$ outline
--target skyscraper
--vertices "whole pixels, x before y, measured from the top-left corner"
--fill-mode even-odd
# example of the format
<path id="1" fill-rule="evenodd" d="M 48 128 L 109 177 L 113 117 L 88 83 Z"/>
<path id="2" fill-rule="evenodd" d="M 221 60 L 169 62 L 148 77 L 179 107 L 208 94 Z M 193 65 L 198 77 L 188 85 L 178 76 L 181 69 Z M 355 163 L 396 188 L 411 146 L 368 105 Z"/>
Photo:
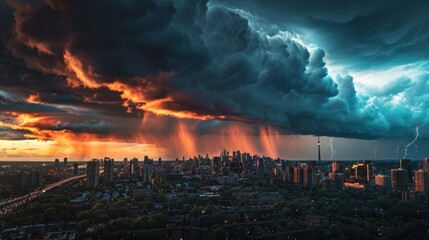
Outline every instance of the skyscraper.
<path id="1" fill-rule="evenodd" d="M 386 188 L 390 187 L 390 177 L 386 175 L 379 174 L 375 176 L 375 185 L 381 187 Z"/>
<path id="2" fill-rule="evenodd" d="M 398 169 L 392 169 L 391 172 L 391 187 L 393 188 L 391 189 L 404 191 L 408 189 L 408 181 L 407 172 L 404 170 L 400 168 Z"/>
<path id="3" fill-rule="evenodd" d="M 372 181 L 373 177 L 373 167 L 372 162 L 368 161 L 364 161 L 363 163 L 359 163 L 353 164 L 352 168 L 353 170 L 353 176 L 356 181 L 361 182 L 368 182 Z"/>
<path id="4" fill-rule="evenodd" d="M 365 161 L 364 164 L 365 162 L 366 170 L 366 180 L 367 182 L 371 182 L 373 179 L 373 163 L 370 161 Z"/>
<path id="5" fill-rule="evenodd" d="M 419 170 L 415 172 L 415 191 L 418 192 L 429 192 L 429 172 L 426 172 L 422 170 Z"/>
<path id="6" fill-rule="evenodd" d="M 87 187 L 94 188 L 99 186 L 99 162 L 97 159 L 93 159 L 93 160 L 87 163 L 87 174 L 86 178 L 87 182 Z"/>
<path id="7" fill-rule="evenodd" d="M 343 171 L 342 168 L 342 163 L 337 161 L 333 161 L 335 162 L 332 162 L 332 173 L 341 173 Z"/>
<path id="8" fill-rule="evenodd" d="M 59 167 L 59 159 L 55 159 L 55 161 L 54 165 L 57 170 Z"/>
<path id="9" fill-rule="evenodd" d="M 143 168 L 143 182 L 146 183 L 151 183 L 152 179 L 153 161 L 152 159 L 145 158 Z"/>
<path id="10" fill-rule="evenodd" d="M 429 158 L 425 158 L 423 164 L 423 171 L 428 172 L 429 172 Z"/>
<path id="11" fill-rule="evenodd" d="M 122 172 L 126 174 L 130 173 L 129 172 L 128 167 L 128 159 L 126 158 L 123 159 Z"/>
<path id="12" fill-rule="evenodd" d="M 339 189 L 343 188 L 344 182 L 344 175 L 343 173 L 333 172 L 331 173 L 329 173 L 329 179 L 331 180 L 333 188 L 337 188 Z"/>
<path id="13" fill-rule="evenodd" d="M 38 170 L 33 170 L 35 171 L 31 171 L 31 185 L 34 186 L 41 186 L 43 183 L 43 176 L 42 172 Z"/>
<path id="14" fill-rule="evenodd" d="M 138 159 L 136 158 L 134 158 L 130 160 L 130 170 L 131 176 L 136 177 L 138 176 L 138 171 L 139 173 L 138 166 Z"/>
<path id="15" fill-rule="evenodd" d="M 68 159 L 69 158 L 65 157 L 63 163 L 64 167 L 67 167 L 68 163 Z"/>
<path id="16" fill-rule="evenodd" d="M 307 186 L 313 186 L 313 168 L 308 166 L 303 166 L 302 168 L 301 166 L 303 177 L 303 184 Z"/>
<path id="17" fill-rule="evenodd" d="M 166 171 L 164 167 L 161 165 L 159 165 L 154 168 L 154 178 L 156 183 L 164 183 L 165 181 L 165 175 Z"/>
<path id="18" fill-rule="evenodd" d="M 400 168 L 406 171 L 408 182 L 412 183 L 413 181 L 412 171 L 411 160 L 407 159 L 401 159 L 399 168 Z"/>
<path id="19" fill-rule="evenodd" d="M 114 159 L 111 159 L 106 157 L 105 159 L 104 157 L 104 164 L 103 162 L 104 168 L 104 184 L 107 184 L 113 182 L 114 176 Z"/>
<path id="20" fill-rule="evenodd" d="M 73 173 L 74 175 L 78 175 L 78 163 L 74 163 L 73 166 Z"/>

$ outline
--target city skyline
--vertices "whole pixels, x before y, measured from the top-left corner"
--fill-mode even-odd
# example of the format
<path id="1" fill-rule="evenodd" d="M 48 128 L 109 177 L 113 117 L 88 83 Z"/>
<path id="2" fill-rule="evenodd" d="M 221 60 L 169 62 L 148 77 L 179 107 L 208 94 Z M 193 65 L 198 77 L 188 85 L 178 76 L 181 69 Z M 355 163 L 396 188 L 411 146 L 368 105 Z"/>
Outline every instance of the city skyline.
<path id="1" fill-rule="evenodd" d="M 320 135 L 322 160 L 424 159 L 428 154 L 429 113 L 428 72 L 429 39 L 426 31 L 429 20 L 426 16 L 428 3 L 420 0 L 391 2 L 353 1 L 347 4 L 337 1 L 321 4 L 313 0 L 305 4 L 295 0 L 262 2 L 221 0 L 199 1 L 156 1 L 121 3 L 109 2 L 3 1 L 0 5 L 0 161 L 52 160 L 66 155 L 73 162 L 104 156 L 115 158 L 151 156 L 164 159 L 187 158 L 200 154 L 216 155 L 223 149 L 234 149 L 275 158 L 297 160 L 317 158 L 316 141 Z"/>

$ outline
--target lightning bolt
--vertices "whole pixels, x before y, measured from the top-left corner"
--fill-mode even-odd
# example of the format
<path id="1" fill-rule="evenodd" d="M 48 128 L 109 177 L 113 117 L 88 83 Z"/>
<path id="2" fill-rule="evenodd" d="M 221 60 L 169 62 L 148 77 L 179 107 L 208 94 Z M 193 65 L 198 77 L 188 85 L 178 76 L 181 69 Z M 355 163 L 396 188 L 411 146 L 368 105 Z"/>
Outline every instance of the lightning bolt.
<path id="1" fill-rule="evenodd" d="M 331 137 L 329 143 L 329 144 L 331 151 L 331 160 L 332 160 L 334 155 L 336 152 L 336 151 L 333 146 L 333 137 Z"/>
<path id="2" fill-rule="evenodd" d="M 404 150 L 405 154 L 404 153 L 403 159 L 405 159 L 406 158 L 408 153 L 408 149 L 411 145 L 415 143 L 415 142 L 419 136 L 419 128 L 417 125 L 416 130 L 416 135 L 414 139 L 412 140 L 414 141 L 412 141 L 406 145 Z"/>
<path id="3" fill-rule="evenodd" d="M 396 152 L 395 156 L 398 156 L 399 151 L 400 147 L 407 139 L 406 137 L 405 139 L 404 139 L 398 143 L 396 150 Z"/>

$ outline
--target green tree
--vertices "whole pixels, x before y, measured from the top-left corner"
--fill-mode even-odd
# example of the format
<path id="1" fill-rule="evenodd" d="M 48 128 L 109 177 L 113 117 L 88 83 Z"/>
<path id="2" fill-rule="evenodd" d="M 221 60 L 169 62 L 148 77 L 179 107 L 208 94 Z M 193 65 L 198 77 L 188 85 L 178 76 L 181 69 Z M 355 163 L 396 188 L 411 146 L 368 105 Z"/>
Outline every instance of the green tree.
<path id="1" fill-rule="evenodd" d="M 237 228 L 236 234 L 236 238 L 242 240 L 249 238 L 248 237 L 248 235 L 246 227 L 242 226 L 241 226 Z"/>
<path id="2" fill-rule="evenodd" d="M 216 228 L 213 232 L 213 239 L 216 240 L 225 240 L 227 237 L 227 233 L 225 229 L 221 227 Z"/>
<path id="3" fill-rule="evenodd" d="M 282 212 L 283 216 L 286 217 L 291 217 L 292 213 L 292 210 L 288 207 L 283 207 Z"/>
<path id="4" fill-rule="evenodd" d="M 89 221 L 87 219 L 83 219 L 85 220 L 80 221 L 77 225 L 76 229 L 78 233 L 82 233 L 86 231 L 86 230 L 89 226 Z"/>
<path id="5" fill-rule="evenodd" d="M 43 213 L 42 217 L 45 222 L 51 221 L 55 219 L 57 215 L 57 212 L 55 208 L 51 207 L 51 208 L 46 209 Z"/>
<path id="6" fill-rule="evenodd" d="M 289 221 L 287 225 L 287 230 L 295 230 L 299 228 L 298 224 L 294 221 Z"/>
<path id="7" fill-rule="evenodd" d="M 329 232 L 330 236 L 331 236 L 336 239 L 338 239 L 341 235 L 341 228 L 336 224 L 331 224 L 329 227 Z"/>

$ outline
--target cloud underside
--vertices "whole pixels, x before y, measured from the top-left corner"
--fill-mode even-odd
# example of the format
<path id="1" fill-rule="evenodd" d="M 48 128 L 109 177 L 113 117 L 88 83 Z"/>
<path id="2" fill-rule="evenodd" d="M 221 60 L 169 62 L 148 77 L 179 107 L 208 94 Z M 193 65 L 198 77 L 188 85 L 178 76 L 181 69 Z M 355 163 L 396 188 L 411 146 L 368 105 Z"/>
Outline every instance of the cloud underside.
<path id="1" fill-rule="evenodd" d="M 357 92 L 353 76 L 346 74 L 331 76 L 325 60 L 327 54 L 351 66 L 351 59 L 356 56 L 356 69 L 362 69 L 366 57 L 371 66 L 391 52 L 402 65 L 407 58 L 414 62 L 421 60 L 411 47 L 414 43 L 421 46 L 426 38 L 424 28 L 420 22 L 410 25 L 410 30 L 395 42 L 402 45 L 409 44 L 411 51 L 392 47 L 374 50 L 382 53 L 378 58 L 368 53 L 371 47 L 347 38 L 341 44 L 353 46 L 340 51 L 330 44 L 327 34 L 320 34 L 321 43 L 316 47 L 302 36 L 297 29 L 310 28 L 315 32 L 333 29 L 335 41 L 339 42 L 346 29 L 359 29 L 371 25 L 370 19 L 378 10 L 377 6 L 331 18 L 328 12 L 314 18 L 286 19 L 296 23 L 288 28 L 271 19 L 265 12 L 273 10 L 265 9 L 258 14 L 249 13 L 241 4 L 199 1 L 56 1 L 9 1 L 7 6 L 1 6 L 3 13 L 0 70 L 0 139 L 54 139 L 65 134 L 91 134 L 98 138 L 126 139 L 136 134 L 147 135 L 167 135 L 173 131 L 180 132 L 180 124 L 188 124 L 195 135 L 220 134 L 233 125 L 247 123 L 246 134 L 260 136 L 267 126 L 275 128 L 275 134 L 301 134 L 368 139 L 401 137 L 413 134 L 415 126 L 419 125 L 424 138 L 427 119 L 427 103 L 429 99 L 425 89 L 428 76 L 423 73 L 415 77 L 397 76 L 389 87 L 369 88 L 364 92 Z M 151 122 L 150 126 L 144 126 L 144 119 L 155 115 L 162 116 L 158 122 Z M 370 39 L 375 36 L 371 31 L 361 39 Z M 357 46 L 364 46 L 360 55 Z M 401 24 L 403 32 L 408 27 Z"/>

